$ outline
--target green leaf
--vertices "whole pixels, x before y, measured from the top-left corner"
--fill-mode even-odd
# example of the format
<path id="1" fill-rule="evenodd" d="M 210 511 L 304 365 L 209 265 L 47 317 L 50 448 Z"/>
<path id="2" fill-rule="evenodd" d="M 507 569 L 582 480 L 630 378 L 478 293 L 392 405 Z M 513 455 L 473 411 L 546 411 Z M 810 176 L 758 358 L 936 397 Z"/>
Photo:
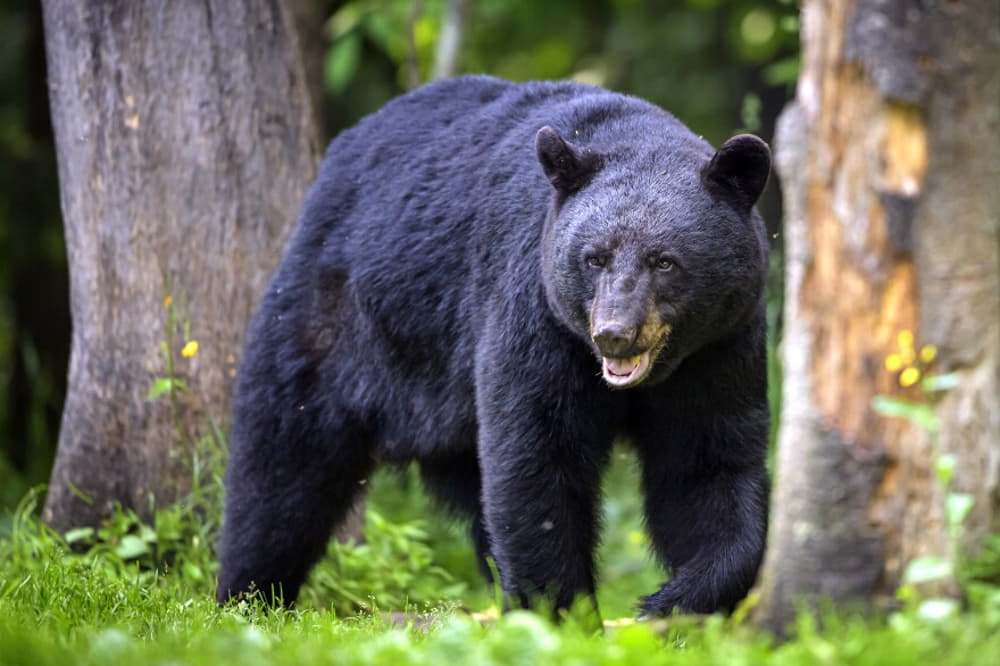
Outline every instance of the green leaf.
<path id="1" fill-rule="evenodd" d="M 915 558 L 908 563 L 903 575 L 903 584 L 914 584 L 944 579 L 951 576 L 953 569 L 950 562 L 937 556 L 925 556 Z"/>
<path id="2" fill-rule="evenodd" d="M 949 526 L 954 527 L 960 526 L 965 520 L 974 505 L 974 496 L 966 493 L 949 493 L 946 498 L 946 513 Z"/>
<path id="3" fill-rule="evenodd" d="M 775 86 L 788 85 L 794 83 L 797 79 L 801 65 L 800 56 L 794 56 L 780 60 L 764 68 L 762 75 L 765 81 L 768 85 Z"/>
<path id="4" fill-rule="evenodd" d="M 939 422 L 933 409 L 928 405 L 920 404 L 889 396 L 880 395 L 874 397 L 871 404 L 873 410 L 884 416 L 905 418 L 930 433 L 936 433 L 939 429 Z"/>
<path id="5" fill-rule="evenodd" d="M 194 564 L 186 561 L 182 566 L 182 570 L 184 577 L 190 580 L 199 581 L 203 580 L 205 576 L 201 568 Z"/>
<path id="6" fill-rule="evenodd" d="M 172 385 L 171 379 L 167 378 L 160 378 L 154 382 L 146 396 L 146 400 L 150 401 L 165 393 L 169 392 Z"/>
<path id="7" fill-rule="evenodd" d="M 157 543 L 157 533 L 149 526 L 145 524 L 140 524 L 139 529 L 139 538 L 146 543 Z"/>
<path id="8" fill-rule="evenodd" d="M 326 25 L 327 32 L 331 40 L 336 40 L 354 30 L 360 22 L 363 16 L 362 8 L 359 7 L 359 3 L 347 2 L 331 16 Z"/>
<path id="9" fill-rule="evenodd" d="M 762 103 L 760 97 L 755 93 L 749 92 L 744 95 L 742 103 L 741 116 L 743 127 L 750 131 L 759 131 L 761 124 L 761 115 Z"/>
<path id="10" fill-rule="evenodd" d="M 146 398 L 147 401 L 151 401 L 164 394 L 173 391 L 186 391 L 188 388 L 187 384 L 182 380 L 175 378 L 166 377 L 157 379 L 150 388 Z"/>
<path id="11" fill-rule="evenodd" d="M 64 539 L 68 544 L 72 544 L 81 541 L 90 539 L 94 536 L 95 530 L 91 527 L 82 527 L 69 530 L 64 535 Z"/>
<path id="12" fill-rule="evenodd" d="M 918 617 L 926 621 L 933 622 L 938 622 L 948 618 L 956 614 L 959 609 L 959 605 L 957 601 L 953 599 L 943 598 L 927 599 L 921 603 L 917 610 Z"/>
<path id="13" fill-rule="evenodd" d="M 959 377 L 956 373 L 948 373 L 938 375 L 934 374 L 926 375 L 921 383 L 922 389 L 927 392 L 943 391 L 952 389 L 958 386 L 960 382 Z"/>
<path id="14" fill-rule="evenodd" d="M 373 12 L 365 16 L 364 27 L 366 36 L 382 50 L 392 56 L 400 49 L 395 48 L 396 44 L 402 42 L 405 51 L 407 40 L 406 35 L 401 35 L 396 25 L 383 13 Z"/>
<path id="15" fill-rule="evenodd" d="M 146 554 L 149 552 L 148 544 L 139 537 L 134 535 L 125 535 L 114 549 L 115 554 L 119 557 L 124 560 L 134 559 Z"/>
<path id="16" fill-rule="evenodd" d="M 335 93 L 343 91 L 353 78 L 359 66 L 361 57 L 361 40 L 357 33 L 351 32 L 335 42 L 328 52 L 325 60 L 324 73 L 328 89 Z"/>
<path id="17" fill-rule="evenodd" d="M 956 457 L 951 454 L 942 454 L 935 460 L 935 473 L 940 484 L 946 488 L 950 486 L 957 463 Z"/>

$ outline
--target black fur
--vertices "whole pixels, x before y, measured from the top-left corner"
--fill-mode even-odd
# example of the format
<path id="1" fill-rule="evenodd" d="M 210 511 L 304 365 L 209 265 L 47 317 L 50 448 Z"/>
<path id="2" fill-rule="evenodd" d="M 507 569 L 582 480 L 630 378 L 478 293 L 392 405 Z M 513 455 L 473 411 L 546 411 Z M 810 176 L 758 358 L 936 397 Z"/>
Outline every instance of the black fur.
<path id="1" fill-rule="evenodd" d="M 376 463 L 419 462 L 425 484 L 446 508 L 471 519 L 478 552 L 495 557 L 508 598 L 525 605 L 541 594 L 563 608 L 578 595 L 593 595 L 601 475 L 615 437 L 633 443 L 642 461 L 647 521 L 656 553 L 672 571 L 672 579 L 643 602 L 646 613 L 731 609 L 753 582 L 764 546 L 767 496 L 766 454 L 767 412 L 763 286 L 767 262 L 763 223 L 751 207 L 767 176 L 770 154 L 759 139 L 733 139 L 719 155 L 669 114 L 641 100 L 567 82 L 513 84 L 486 77 L 465 77 L 432 84 L 399 98 L 332 142 L 288 250 L 251 326 L 236 389 L 218 600 L 256 588 L 291 601 Z M 602 362 L 649 352 L 652 370 L 626 390 L 614 390 L 602 378 Z M 601 336 L 593 327 L 597 318 L 614 333 Z"/>

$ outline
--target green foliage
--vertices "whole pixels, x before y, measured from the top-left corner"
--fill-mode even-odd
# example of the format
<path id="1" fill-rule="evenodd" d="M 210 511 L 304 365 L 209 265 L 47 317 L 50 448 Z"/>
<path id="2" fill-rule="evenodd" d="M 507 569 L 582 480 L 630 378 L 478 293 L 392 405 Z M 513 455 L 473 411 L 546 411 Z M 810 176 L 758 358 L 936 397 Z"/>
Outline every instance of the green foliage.
<path id="1" fill-rule="evenodd" d="M 173 572 L 144 576 L 141 567 L 106 548 L 75 555 L 65 541 L 32 518 L 29 499 L 13 518 L 11 532 L 0 541 L 0 663 L 38 666 L 82 664 L 227 663 L 268 664 L 487 664 L 619 665 L 634 664 L 848 664 L 888 666 L 931 662 L 939 665 L 985 663 L 1000 650 L 1000 604 L 973 607 L 966 613 L 931 618 L 904 611 L 884 621 L 829 614 L 820 622 L 805 614 L 799 618 L 794 639 L 780 645 L 740 621 L 713 617 L 703 622 L 693 619 L 620 624 L 597 635 L 570 619 L 557 627 L 537 614 L 512 612 L 486 625 L 452 608 L 400 623 L 379 612 L 343 619 L 326 610 L 266 611 L 259 604 L 244 602 L 223 608 L 216 607 L 204 584 Z"/>
<path id="2" fill-rule="evenodd" d="M 601 613 L 607 618 L 634 617 L 640 596 L 654 592 L 667 577 L 651 556 L 649 539 L 643 523 L 638 464 L 631 450 L 617 449 L 613 456 L 612 465 L 605 477 L 604 489 L 602 541 L 598 553 L 599 578 L 598 597 Z"/>
<path id="3" fill-rule="evenodd" d="M 190 390 L 187 384 L 184 380 L 174 377 L 163 377 L 155 380 L 147 393 L 146 400 L 152 401 L 161 395 Z"/>
<path id="4" fill-rule="evenodd" d="M 365 540 L 361 544 L 330 542 L 326 557 L 313 572 L 302 595 L 302 602 L 316 608 L 330 607 L 341 617 L 354 615 L 360 610 L 412 608 L 421 611 L 443 600 L 460 600 L 467 587 L 466 583 L 455 579 L 448 571 L 435 562 L 435 554 L 428 542 L 428 535 L 421 520 L 394 525 L 372 508 L 366 513 Z"/>
<path id="5" fill-rule="evenodd" d="M 912 421 L 927 432 L 934 433 L 939 430 L 939 422 L 932 406 L 927 404 L 914 402 L 904 399 L 881 395 L 875 397 L 872 402 L 872 409 L 881 415 L 902 418 Z"/>
<path id="6" fill-rule="evenodd" d="M 371 480 L 363 543 L 359 545 L 331 543 L 326 557 L 316 568 L 302 592 L 302 604 L 310 608 L 334 608 L 340 616 L 352 615 L 359 610 L 410 608 L 420 610 L 435 604 L 461 602 L 465 607 L 484 608 L 495 602 L 493 590 L 485 583 L 477 563 L 465 523 L 447 518 L 423 493 L 415 467 L 404 470 L 381 470 Z M 639 596 L 655 591 L 665 576 L 649 555 L 648 539 L 642 525 L 638 474 L 633 453 L 618 449 L 605 479 L 604 522 L 603 540 L 598 553 L 600 583 L 598 592 L 600 608 L 605 617 L 633 617 Z"/>
<path id="7" fill-rule="evenodd" d="M 782 98 L 798 74 L 798 7 L 784 0 L 741 0 L 723 3 L 712 0 L 691 0 L 669 3 L 643 3 L 630 0 L 576 2 L 521 0 L 480 0 L 470 3 L 459 64 L 461 72 L 490 74 L 514 80 L 573 78 L 642 96 L 668 109 L 716 143 L 736 129 L 747 111 L 743 96 L 749 88 L 759 98 L 778 90 Z M 395 94 L 411 87 L 411 71 L 424 83 L 429 77 L 446 4 L 443 0 L 425 0 L 414 15 L 415 4 L 405 0 L 351 0 L 341 4 L 326 26 L 331 43 L 326 60 L 326 85 L 337 113 L 336 128 L 350 124 Z M 760 123 L 748 123 L 743 119 L 744 126 L 755 130 Z"/>
<path id="8" fill-rule="evenodd" d="M 482 622 L 457 609 L 459 602 L 476 609 L 490 606 L 490 595 L 481 582 L 471 583 L 467 576 L 478 576 L 463 530 L 446 521 L 415 522 L 429 508 L 412 471 L 375 475 L 364 545 L 333 544 L 304 591 L 298 610 L 267 610 L 255 599 L 220 608 L 213 602 L 215 524 L 221 492 L 216 457 L 193 462 L 194 493 L 177 506 L 162 508 L 148 526 L 131 512 L 119 511 L 99 529 L 57 534 L 35 518 L 40 492 L 30 492 L 0 530 L 0 663 L 29 665 L 130 663 L 371 664 L 636 664 L 866 664 L 892 666 L 930 661 L 941 665 L 975 663 L 1000 647 L 1000 535 L 968 571 L 970 609 L 915 604 L 885 620 L 828 614 L 819 622 L 807 615 L 800 616 L 793 641 L 779 645 L 747 624 L 745 611 L 727 619 L 676 618 L 645 623 L 618 620 L 597 636 L 572 614 L 558 627 L 536 613 L 516 612 Z M 640 537 L 634 459 L 618 451 L 608 479 L 611 498 L 605 503 L 606 543 L 601 552 L 605 584 L 601 601 L 605 617 L 630 616 L 634 595 L 659 581 L 656 570 L 635 571 L 646 545 Z M 447 574 L 438 553 L 462 549 L 466 562 Z M 391 611 L 410 611 L 402 618 Z"/>
<path id="9" fill-rule="evenodd" d="M 965 580 L 969 582 L 979 582 L 991 584 L 1000 588 L 1000 534 L 993 534 L 986 539 L 981 551 L 978 556 L 970 560 L 964 567 Z"/>
<path id="10" fill-rule="evenodd" d="M 431 502 L 422 489 L 416 467 L 410 467 L 404 470 L 389 468 L 380 469 L 371 480 L 367 499 L 369 512 L 375 511 L 390 525 L 414 525 L 424 534 L 426 543 L 433 546 L 435 564 L 448 572 L 455 582 L 464 585 L 463 599 L 467 605 L 474 607 L 484 607 L 490 604 L 491 593 L 485 586 L 476 561 L 466 524 L 450 518 Z"/>

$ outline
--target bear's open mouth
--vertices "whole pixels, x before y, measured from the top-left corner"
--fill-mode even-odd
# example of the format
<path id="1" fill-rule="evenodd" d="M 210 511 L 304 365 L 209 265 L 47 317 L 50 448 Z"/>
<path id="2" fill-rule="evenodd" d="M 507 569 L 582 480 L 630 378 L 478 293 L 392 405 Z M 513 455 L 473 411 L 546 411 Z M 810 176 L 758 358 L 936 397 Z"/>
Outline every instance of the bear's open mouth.
<path id="1" fill-rule="evenodd" d="M 645 378 L 651 367 L 651 354 L 649 350 L 641 354 L 628 358 L 618 358 L 602 357 L 602 372 L 604 380 L 613 387 L 622 388 L 637 384 Z"/>

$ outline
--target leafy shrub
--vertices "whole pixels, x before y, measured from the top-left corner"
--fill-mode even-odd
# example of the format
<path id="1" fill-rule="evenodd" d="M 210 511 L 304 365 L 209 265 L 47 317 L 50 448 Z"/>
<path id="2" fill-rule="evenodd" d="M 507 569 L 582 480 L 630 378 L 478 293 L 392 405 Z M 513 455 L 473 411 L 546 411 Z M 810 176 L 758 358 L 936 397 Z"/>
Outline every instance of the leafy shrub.
<path id="1" fill-rule="evenodd" d="M 467 588 L 466 582 L 458 581 L 435 562 L 435 555 L 422 522 L 418 520 L 396 524 L 387 520 L 376 510 L 369 506 L 366 515 L 363 543 L 330 541 L 326 556 L 314 570 L 303 593 L 303 599 L 315 607 L 329 606 L 341 617 L 356 614 L 359 610 L 371 611 L 377 608 L 399 610 L 410 607 L 422 608 L 443 600 L 458 600 Z"/>

